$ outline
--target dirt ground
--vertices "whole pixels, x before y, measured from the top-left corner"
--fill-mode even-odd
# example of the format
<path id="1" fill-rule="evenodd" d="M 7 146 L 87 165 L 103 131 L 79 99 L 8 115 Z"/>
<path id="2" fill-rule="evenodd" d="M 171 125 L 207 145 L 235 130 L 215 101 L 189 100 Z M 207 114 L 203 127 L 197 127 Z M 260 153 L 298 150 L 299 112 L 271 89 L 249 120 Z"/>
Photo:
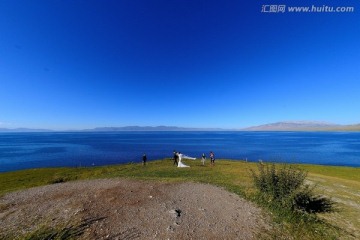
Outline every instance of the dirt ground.
<path id="1" fill-rule="evenodd" d="M 7 194 L 0 199 L 0 238 L 5 238 L 23 235 L 45 226 L 70 230 L 77 239 L 258 239 L 260 235 L 270 229 L 266 219 L 260 209 L 240 197 L 221 188 L 206 184 L 192 183 L 168 183 L 119 179 L 104 179 L 98 180 L 77 181 L 50 185 Z"/>

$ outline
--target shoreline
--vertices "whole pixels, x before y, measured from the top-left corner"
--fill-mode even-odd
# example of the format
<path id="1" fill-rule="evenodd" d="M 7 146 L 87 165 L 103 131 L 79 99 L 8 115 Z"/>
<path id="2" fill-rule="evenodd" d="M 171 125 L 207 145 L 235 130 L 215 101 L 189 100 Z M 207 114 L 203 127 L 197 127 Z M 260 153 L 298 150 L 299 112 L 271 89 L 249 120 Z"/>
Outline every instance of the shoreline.
<path id="1" fill-rule="evenodd" d="M 128 162 L 111 164 L 99 165 L 92 165 L 86 166 L 88 165 L 76 166 L 54 166 L 46 167 L 48 166 L 42 167 L 26 168 L 20 169 L 16 169 L 8 171 L 1 171 L 0 169 L 0 174 L 7 173 L 22 171 L 41 169 L 51 169 L 72 168 L 89 168 L 89 169 L 97 167 L 108 167 L 125 165 L 130 164 L 139 164 L 143 162 L 139 161 L 137 162 Z M 266 161 L 262 160 L 263 163 L 272 164 L 272 163 L 277 164 L 293 165 L 298 166 L 308 166 L 325 167 L 329 167 L 352 168 L 356 168 L 354 169 L 360 168 L 360 162 L 359 165 L 343 165 L 321 164 L 302 163 L 292 162 L 286 162 Z M 241 159 L 217 159 L 217 161 L 225 161 L 240 162 L 251 163 L 255 164 L 260 162 L 258 161 L 247 160 Z M 152 162 L 168 160 L 173 160 L 170 158 L 163 158 L 165 159 L 160 159 L 148 160 L 148 162 Z M 200 161 L 200 157 L 199 160 L 197 157 L 196 161 Z"/>

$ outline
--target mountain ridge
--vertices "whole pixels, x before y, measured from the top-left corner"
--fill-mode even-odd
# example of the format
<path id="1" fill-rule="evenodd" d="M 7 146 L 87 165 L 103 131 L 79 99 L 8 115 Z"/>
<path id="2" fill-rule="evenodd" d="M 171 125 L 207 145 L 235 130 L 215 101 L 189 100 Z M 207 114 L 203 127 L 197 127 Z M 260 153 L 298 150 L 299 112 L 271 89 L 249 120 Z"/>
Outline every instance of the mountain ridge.
<path id="1" fill-rule="evenodd" d="M 241 130 L 246 131 L 360 131 L 360 124 L 346 125 L 337 124 L 319 121 L 283 121 L 279 122 L 271 123 L 255 126 L 244 128 Z"/>
<path id="2" fill-rule="evenodd" d="M 20 128 L 16 128 L 12 129 L 8 128 L 0 128 L 0 132 L 68 132 L 114 132 L 147 131 L 215 131 L 360 131 L 360 124 L 344 125 L 325 122 L 317 121 L 283 121 L 279 122 L 271 123 L 243 128 L 224 129 L 226 128 L 194 128 L 188 127 L 166 126 L 161 125 L 159 126 L 134 126 L 112 127 L 96 127 L 91 129 L 69 130 L 60 130 L 42 129 Z"/>
<path id="3" fill-rule="evenodd" d="M 126 126 L 122 127 L 99 127 L 91 129 L 81 130 L 84 131 L 93 131 L 97 132 L 112 131 L 225 131 L 228 129 L 216 128 L 190 128 L 186 127 L 168 126 Z"/>
<path id="4" fill-rule="evenodd" d="M 12 128 L 14 129 L 8 128 L 0 128 L 0 132 L 54 132 L 54 130 L 46 129 L 40 129 L 24 128 Z"/>
<path id="5" fill-rule="evenodd" d="M 165 126 L 125 126 L 123 127 L 96 127 L 91 129 L 69 130 L 60 130 L 42 129 L 20 128 L 16 128 L 12 129 L 8 128 L 0 128 L 0 132 L 115 132 L 138 131 L 227 131 L 236 130 L 234 129 L 212 128 L 191 128 L 187 127 Z"/>

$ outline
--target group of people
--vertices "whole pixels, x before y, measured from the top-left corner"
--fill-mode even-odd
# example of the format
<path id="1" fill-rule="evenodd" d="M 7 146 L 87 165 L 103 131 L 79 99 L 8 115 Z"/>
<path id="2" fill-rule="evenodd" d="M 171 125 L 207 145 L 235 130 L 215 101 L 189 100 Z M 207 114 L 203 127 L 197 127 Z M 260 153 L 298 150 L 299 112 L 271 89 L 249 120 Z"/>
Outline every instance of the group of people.
<path id="1" fill-rule="evenodd" d="M 174 156 L 173 154 L 174 165 L 176 165 L 178 167 L 191 167 L 187 165 L 186 166 L 183 162 L 182 164 L 182 159 L 189 159 L 194 160 L 197 158 L 193 158 L 185 155 L 180 152 L 176 152 L 175 149 L 173 152 Z"/>
<path id="2" fill-rule="evenodd" d="M 190 167 L 181 162 L 183 158 L 188 159 L 194 160 L 197 158 L 193 158 L 185 155 L 180 152 L 178 152 L 174 150 L 173 153 L 173 159 L 174 163 L 173 164 L 178 167 Z M 212 167 L 215 163 L 215 156 L 213 152 L 211 150 L 209 155 Z M 142 157 L 143 165 L 145 166 L 147 161 L 147 157 L 145 153 L 144 153 Z M 205 165 L 206 157 L 205 153 L 203 153 L 201 159 L 201 161 L 203 166 Z"/>
<path id="3" fill-rule="evenodd" d="M 190 167 L 182 163 L 182 158 L 190 159 L 195 160 L 196 158 L 189 157 L 184 155 L 180 152 L 178 152 L 174 150 L 173 155 L 173 159 L 174 163 L 173 164 L 178 167 Z M 213 152 L 211 150 L 209 157 L 210 157 L 211 165 L 213 166 L 215 163 L 215 156 Z M 205 153 L 203 153 L 201 159 L 202 164 L 203 166 L 205 165 L 206 157 Z"/>
<path id="4" fill-rule="evenodd" d="M 210 162 L 212 166 L 215 164 L 215 156 L 213 152 L 211 150 L 210 152 L 210 156 L 209 154 L 210 160 Z M 202 164 L 203 165 L 205 165 L 206 156 L 203 152 L 202 156 L 202 160 L 201 158 Z"/>

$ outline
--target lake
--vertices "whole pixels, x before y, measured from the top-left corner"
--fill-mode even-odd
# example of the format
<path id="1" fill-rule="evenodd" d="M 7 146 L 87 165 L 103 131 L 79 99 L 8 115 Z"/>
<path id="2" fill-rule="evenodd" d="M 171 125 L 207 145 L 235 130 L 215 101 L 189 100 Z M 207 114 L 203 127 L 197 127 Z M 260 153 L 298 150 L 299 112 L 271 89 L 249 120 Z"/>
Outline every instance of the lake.
<path id="1" fill-rule="evenodd" d="M 87 133 L 81 132 L 57 132 L 35 133 L 0 133 L 0 172 L 32 168 L 70 166 L 94 166 L 134 162 L 141 162 L 141 157 L 143 153 L 147 154 L 149 160 L 171 158 L 173 150 L 179 151 L 187 155 L 199 158 L 203 152 L 208 156 L 210 151 L 214 151 L 216 159 L 229 159 L 255 161 L 261 160 L 294 163 L 302 163 L 360 167 L 360 132 L 227 132 L 91 132 Z"/>

